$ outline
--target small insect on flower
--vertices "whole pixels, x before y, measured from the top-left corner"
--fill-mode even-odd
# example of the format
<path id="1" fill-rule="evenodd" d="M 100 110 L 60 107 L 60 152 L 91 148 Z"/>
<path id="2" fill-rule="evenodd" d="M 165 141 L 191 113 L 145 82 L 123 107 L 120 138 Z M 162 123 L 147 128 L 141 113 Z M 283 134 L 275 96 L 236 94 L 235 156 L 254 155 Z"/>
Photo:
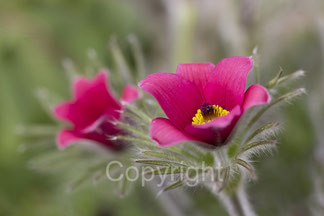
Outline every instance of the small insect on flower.
<path id="1" fill-rule="evenodd" d="M 229 57 L 219 62 L 216 66 L 210 63 L 179 64 L 175 74 L 169 73 L 155 73 L 150 75 L 138 84 L 141 88 L 155 97 L 168 118 L 157 118 L 152 121 L 150 128 L 150 134 L 153 140 L 160 145 L 165 146 L 176 144 L 188 140 L 192 140 L 216 146 L 220 146 L 227 143 L 235 125 L 246 110 L 253 106 L 265 104 L 270 102 L 270 96 L 267 90 L 262 86 L 258 84 L 251 85 L 245 92 L 247 75 L 253 66 L 253 60 L 249 57 Z"/>
<path id="2" fill-rule="evenodd" d="M 71 144 L 81 140 L 88 140 L 93 141 L 114 150 L 118 150 L 123 147 L 120 145 L 116 145 L 113 141 L 108 139 L 107 137 L 117 135 L 122 131 L 111 122 L 121 119 L 123 107 L 121 102 L 131 102 L 135 100 L 139 97 L 139 92 L 137 88 L 127 85 L 124 89 L 121 101 L 120 101 L 115 98 L 110 90 L 109 90 L 107 82 L 107 70 L 102 70 L 92 81 L 84 77 L 79 77 L 74 80 L 73 87 L 74 100 L 64 102 L 54 108 L 54 115 L 60 119 L 72 123 L 73 127 L 69 129 L 64 129 L 60 131 L 57 137 L 57 146 L 60 148 L 64 148 Z"/>

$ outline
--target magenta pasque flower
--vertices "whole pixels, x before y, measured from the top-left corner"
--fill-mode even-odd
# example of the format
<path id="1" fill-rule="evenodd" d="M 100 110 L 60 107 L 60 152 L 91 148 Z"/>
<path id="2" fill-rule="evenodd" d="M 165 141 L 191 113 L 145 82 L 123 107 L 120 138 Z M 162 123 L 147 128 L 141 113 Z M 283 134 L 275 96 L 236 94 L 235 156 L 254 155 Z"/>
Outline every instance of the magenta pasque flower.
<path id="1" fill-rule="evenodd" d="M 94 141 L 104 146 L 114 150 L 118 150 L 122 147 L 107 138 L 108 136 L 120 134 L 121 130 L 113 125 L 111 121 L 119 120 L 121 117 L 121 111 L 123 107 L 120 101 L 116 100 L 112 93 L 108 88 L 107 79 L 107 71 L 102 69 L 92 81 L 84 77 L 79 77 L 74 80 L 73 87 L 73 91 L 74 99 L 71 101 L 64 102 L 54 108 L 54 113 L 57 118 L 72 123 L 73 127 L 70 129 L 62 129 L 57 136 L 57 146 L 60 148 L 64 148 L 67 146 L 80 140 L 87 140 Z M 139 97 L 139 92 L 137 88 L 127 85 L 124 89 L 121 101 L 127 102 L 131 102 Z"/>
<path id="2" fill-rule="evenodd" d="M 157 118 L 152 121 L 150 128 L 150 134 L 153 140 L 162 146 L 173 145 L 187 140 L 191 140 L 209 144 L 214 146 L 218 146 L 226 144 L 235 125 L 245 111 L 253 106 L 264 104 L 270 102 L 270 97 L 268 91 L 262 86 L 258 84 L 251 85 L 245 92 L 246 81 L 248 73 L 253 66 L 253 60 L 249 57 L 230 57 L 220 61 L 216 66 L 211 63 L 179 64 L 175 74 L 169 73 L 155 73 L 150 75 L 138 84 L 141 88 L 155 97 L 168 118 Z"/>

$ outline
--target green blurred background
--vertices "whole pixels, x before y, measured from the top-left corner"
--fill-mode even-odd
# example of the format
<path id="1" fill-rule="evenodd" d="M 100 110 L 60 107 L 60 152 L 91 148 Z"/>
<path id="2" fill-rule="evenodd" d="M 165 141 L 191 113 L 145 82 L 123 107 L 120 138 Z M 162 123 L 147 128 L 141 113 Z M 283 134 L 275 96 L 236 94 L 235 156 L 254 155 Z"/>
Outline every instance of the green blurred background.
<path id="1" fill-rule="evenodd" d="M 146 68 L 149 73 L 164 71 L 173 72 L 177 63 L 210 61 L 214 63 L 225 57 L 235 55 L 251 55 L 253 48 L 258 45 L 261 80 L 265 82 L 274 76 L 281 66 L 286 74 L 303 68 L 307 73 L 306 77 L 298 83 L 307 88 L 309 97 L 315 98 L 315 101 L 324 101 L 322 92 L 324 83 L 323 77 L 324 33 L 324 2 L 320 0 L 275 0 L 271 1 L 259 0 L 226 1 L 218 0 L 96 0 L 1 0 L 0 5 L 0 215 L 166 215 L 159 205 L 159 200 L 143 188 L 136 188 L 130 197 L 123 199 L 114 197 L 109 186 L 105 185 L 85 187 L 73 193 L 65 193 L 62 184 L 62 176 L 41 173 L 30 169 L 25 165 L 32 156 L 21 151 L 21 144 L 27 141 L 16 133 L 18 124 L 44 124 L 52 122 L 34 95 L 37 88 L 43 87 L 63 98 L 68 98 L 70 89 L 68 80 L 65 75 L 62 65 L 63 59 L 70 58 L 81 72 L 87 73 L 91 60 L 87 54 L 91 50 L 95 50 L 100 61 L 109 68 L 114 68 L 109 42 L 112 38 L 116 38 L 132 67 L 133 60 L 129 54 L 128 35 L 135 34 L 143 47 Z M 252 202 L 260 215 L 310 215 L 309 205 L 314 192 L 311 171 L 313 153 L 317 147 L 317 136 L 310 116 L 317 115 L 305 95 L 292 106 L 284 106 L 274 112 L 286 125 L 280 136 L 280 144 L 277 152 L 272 155 L 261 158 L 257 164 L 259 179 L 257 183 L 251 183 L 249 190 Z M 213 203 L 217 202 L 205 191 L 195 190 L 190 192 L 198 209 L 205 215 L 227 215 Z"/>

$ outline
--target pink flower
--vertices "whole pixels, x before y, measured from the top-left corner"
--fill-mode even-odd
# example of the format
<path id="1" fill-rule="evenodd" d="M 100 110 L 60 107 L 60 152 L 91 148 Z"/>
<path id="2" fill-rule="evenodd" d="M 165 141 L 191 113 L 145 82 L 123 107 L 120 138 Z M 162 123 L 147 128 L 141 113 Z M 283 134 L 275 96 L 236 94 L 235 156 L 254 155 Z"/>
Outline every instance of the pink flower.
<path id="1" fill-rule="evenodd" d="M 231 57 L 222 60 L 216 66 L 211 63 L 179 64 L 175 74 L 167 73 L 157 73 L 149 75 L 146 79 L 140 82 L 139 85 L 143 90 L 155 97 L 168 118 L 157 118 L 152 121 L 150 128 L 150 134 L 153 140 L 162 146 L 173 145 L 187 140 L 191 140 L 218 146 L 223 145 L 229 140 L 229 136 L 237 122 L 244 112 L 248 109 L 253 106 L 264 104 L 270 102 L 270 97 L 266 89 L 257 83 L 245 90 L 247 76 L 253 65 L 253 58 L 245 57 Z"/>
<path id="2" fill-rule="evenodd" d="M 94 141 L 106 147 L 116 150 L 120 149 L 122 145 L 117 145 L 112 141 L 107 138 L 107 136 L 116 135 L 122 132 L 120 129 L 115 127 L 110 121 L 114 121 L 121 118 L 121 114 L 120 112 L 123 108 L 122 104 L 114 97 L 108 88 L 107 79 L 107 71 L 103 70 L 91 81 L 84 77 L 78 77 L 73 84 L 73 89 L 74 99 L 71 101 L 64 102 L 54 108 L 54 115 L 60 119 L 72 123 L 73 127 L 70 129 L 64 129 L 60 131 L 57 137 L 57 146 L 60 148 L 64 148 L 67 146 L 80 140 L 89 140 Z M 122 101 L 127 102 L 131 102 L 139 97 L 139 92 L 134 86 L 126 86 L 122 95 Z"/>

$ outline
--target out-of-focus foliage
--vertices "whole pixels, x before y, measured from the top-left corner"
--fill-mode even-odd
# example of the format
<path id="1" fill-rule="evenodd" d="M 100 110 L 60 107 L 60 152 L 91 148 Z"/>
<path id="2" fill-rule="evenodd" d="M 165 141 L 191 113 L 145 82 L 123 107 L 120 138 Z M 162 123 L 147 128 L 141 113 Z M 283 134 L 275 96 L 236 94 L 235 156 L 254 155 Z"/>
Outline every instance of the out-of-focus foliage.
<path id="1" fill-rule="evenodd" d="M 117 209 L 119 214 L 127 215 L 134 214 L 143 214 L 139 207 L 149 201 L 131 197 L 122 202 L 107 195 L 112 188 L 85 189 L 71 194 L 65 192 L 66 187 L 58 187 L 62 181 L 62 176 L 44 175 L 28 169 L 27 162 L 34 155 L 21 153 L 20 145 L 27 141 L 15 134 L 17 124 L 46 123 L 51 121 L 34 96 L 37 88 L 45 87 L 63 98 L 67 98 L 70 90 L 69 85 L 61 65 L 62 60 L 67 57 L 71 57 L 83 73 L 89 61 L 87 55 L 88 49 L 94 49 L 103 62 L 108 63 L 110 58 L 107 54 L 108 40 L 114 35 L 124 39 L 129 33 L 135 33 L 141 37 L 144 27 L 132 4 L 119 1 L 69 1 L 16 0 L 12 1 L 1 1 L 0 6 L 0 102 L 1 106 L 0 125 L 0 215 L 101 215 L 114 214 Z M 149 214 L 155 208 L 145 208 Z M 36 141 L 30 140 L 30 145 L 37 145 Z M 146 193 L 142 191 L 138 193 Z"/>
<path id="2" fill-rule="evenodd" d="M 76 64 L 78 69 L 85 74 L 90 63 L 87 54 L 89 49 L 95 50 L 101 62 L 113 68 L 111 53 L 107 50 L 109 38 L 118 36 L 122 48 L 131 62 L 130 48 L 124 42 L 128 34 L 133 33 L 137 35 L 144 46 L 144 53 L 149 72 L 167 71 L 172 72 L 178 63 L 207 61 L 216 62 L 224 57 L 234 55 L 251 55 L 253 49 L 257 44 L 259 52 L 259 70 L 261 74 L 261 82 L 267 80 L 277 74 L 280 65 L 287 74 L 303 68 L 306 72 L 306 86 L 309 95 L 315 95 L 315 101 L 324 101 L 321 89 L 315 86 L 324 85 L 323 80 L 317 78 L 323 73 L 323 58 L 324 52 L 321 46 L 324 18 L 324 2 L 320 0 L 275 0 L 271 1 L 247 0 L 240 1 L 190 0 L 133 0 L 70 0 L 12 0 L 0 2 L 0 215 L 152 215 L 162 211 L 149 192 L 141 188 L 136 188 L 134 194 L 122 201 L 112 196 L 108 184 L 85 188 L 72 193 L 67 193 L 61 183 L 68 177 L 38 173 L 27 168 L 26 163 L 34 153 L 23 154 L 19 145 L 27 141 L 15 134 L 17 124 L 46 123 L 52 121 L 42 109 L 33 94 L 38 87 L 44 87 L 66 99 L 70 89 L 61 65 L 63 59 L 69 56 Z M 272 114 L 280 116 L 285 123 L 278 152 L 257 164 L 259 181 L 250 186 L 249 191 L 252 202 L 260 215 L 309 215 L 308 203 L 313 191 L 313 179 L 310 173 L 314 147 L 316 143 L 313 126 L 309 117 L 313 114 L 309 106 L 312 100 L 303 99 L 292 106 L 285 106 Z M 196 206 L 208 215 L 223 214 L 215 204 L 215 200 L 205 191 L 196 190 L 191 192 Z"/>

